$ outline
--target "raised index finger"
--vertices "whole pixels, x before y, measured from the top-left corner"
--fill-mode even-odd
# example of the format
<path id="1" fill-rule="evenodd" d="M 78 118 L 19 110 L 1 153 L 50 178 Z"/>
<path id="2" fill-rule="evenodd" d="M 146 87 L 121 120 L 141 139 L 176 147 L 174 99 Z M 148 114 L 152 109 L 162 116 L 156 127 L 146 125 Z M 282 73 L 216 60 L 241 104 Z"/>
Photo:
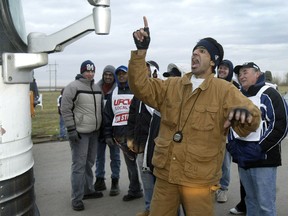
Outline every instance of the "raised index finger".
<path id="1" fill-rule="evenodd" d="M 144 28 L 148 28 L 148 22 L 146 16 L 143 16 L 144 26 Z"/>

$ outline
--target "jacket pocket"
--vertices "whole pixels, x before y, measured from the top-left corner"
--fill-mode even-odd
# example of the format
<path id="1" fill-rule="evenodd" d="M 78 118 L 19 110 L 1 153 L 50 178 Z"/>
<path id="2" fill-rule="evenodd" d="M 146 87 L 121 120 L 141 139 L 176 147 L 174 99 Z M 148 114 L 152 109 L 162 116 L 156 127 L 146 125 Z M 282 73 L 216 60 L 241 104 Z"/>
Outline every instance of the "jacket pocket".
<path id="1" fill-rule="evenodd" d="M 266 153 L 262 151 L 261 146 L 256 142 L 245 142 L 239 141 L 238 146 L 238 150 L 239 154 L 238 159 L 238 165 L 243 168 L 244 168 L 251 163 L 263 160 L 265 160 L 267 156 L 266 157 Z"/>
<path id="2" fill-rule="evenodd" d="M 77 114 L 74 115 L 75 119 L 75 124 L 78 126 L 82 124 L 83 123 L 84 115 L 80 114 L 75 113 Z"/>
<path id="3" fill-rule="evenodd" d="M 218 109 L 218 107 L 214 106 L 215 107 L 210 107 L 202 105 L 195 105 L 192 117 L 192 124 L 191 126 L 193 129 L 200 130 L 204 131 L 211 130 L 215 127 L 215 120 L 217 115 Z"/>
<path id="4" fill-rule="evenodd" d="M 178 123 L 179 118 L 179 114 L 181 102 L 172 102 L 168 100 L 166 100 L 164 106 L 165 107 L 162 111 L 161 109 L 161 122 L 166 125 L 170 127 L 176 127 Z"/>
<path id="5" fill-rule="evenodd" d="M 197 179 L 210 179 L 214 178 L 217 171 L 218 163 L 217 151 L 211 151 L 207 150 L 206 153 L 207 153 L 205 156 L 201 155 L 197 155 L 194 148 L 188 146 L 188 152 L 187 152 L 185 164 L 184 168 L 184 172 L 187 177 Z"/>
<path id="6" fill-rule="evenodd" d="M 152 160 L 152 164 L 156 167 L 160 168 L 164 168 L 165 165 L 168 159 L 169 148 L 171 141 L 169 140 L 164 140 L 163 138 L 157 137 L 155 140 L 155 146 Z"/>

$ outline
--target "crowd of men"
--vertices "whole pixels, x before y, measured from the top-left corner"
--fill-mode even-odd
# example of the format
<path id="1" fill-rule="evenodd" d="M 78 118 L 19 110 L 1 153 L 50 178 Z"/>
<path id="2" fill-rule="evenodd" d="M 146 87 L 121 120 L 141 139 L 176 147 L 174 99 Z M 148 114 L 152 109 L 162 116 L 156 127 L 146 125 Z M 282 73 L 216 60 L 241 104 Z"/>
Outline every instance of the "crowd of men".
<path id="1" fill-rule="evenodd" d="M 106 190 L 105 175 L 105 151 L 108 144 L 110 153 L 111 183 L 110 196 L 117 196 L 119 192 L 120 164 L 120 152 L 123 152 L 128 173 L 129 187 L 127 194 L 123 197 L 123 201 L 131 201 L 145 196 L 145 209 L 136 216 L 174 216 L 178 215 L 195 216 L 214 216 L 215 195 L 218 202 L 226 202 L 230 176 L 230 168 L 231 160 L 238 164 L 239 176 L 244 193 L 243 197 L 244 207 L 237 206 L 229 211 L 233 214 L 245 214 L 249 216 L 262 215 L 276 216 L 276 185 L 277 167 L 281 165 L 281 141 L 285 138 L 288 128 L 287 105 L 274 85 L 268 84 L 264 74 L 256 63 L 248 62 L 234 67 L 231 61 L 224 59 L 224 51 L 222 45 L 211 37 L 200 39 L 193 48 L 191 59 L 191 69 L 186 71 L 173 67 L 164 74 L 165 79 L 160 79 L 157 75 L 160 66 L 154 61 L 147 61 L 146 57 L 151 39 L 147 20 L 144 16 L 144 27 L 132 33 L 137 50 L 131 52 L 131 57 L 128 66 L 122 65 L 115 69 L 111 64 L 104 68 L 102 78 L 98 83 L 93 82 L 96 68 L 93 62 L 89 60 L 83 62 L 74 81 L 66 86 L 62 96 L 61 112 L 67 131 L 72 155 L 71 178 L 72 193 L 71 200 L 73 209 L 79 211 L 85 209 L 83 200 L 103 197 L 102 191 Z M 91 170 L 96 160 L 96 174 Z M 157 125 L 157 129 L 150 130 Z"/>

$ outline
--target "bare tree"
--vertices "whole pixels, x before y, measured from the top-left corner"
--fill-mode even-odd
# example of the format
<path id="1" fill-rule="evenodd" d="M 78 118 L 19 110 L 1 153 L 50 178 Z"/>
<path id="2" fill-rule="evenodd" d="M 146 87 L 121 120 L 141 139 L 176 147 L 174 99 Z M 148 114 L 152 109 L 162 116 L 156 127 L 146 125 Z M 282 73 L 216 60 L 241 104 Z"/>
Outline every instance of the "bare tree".
<path id="1" fill-rule="evenodd" d="M 280 77 L 276 76 L 274 76 L 273 79 L 273 83 L 279 86 L 281 83 L 281 81 Z"/>
<path id="2" fill-rule="evenodd" d="M 288 85 L 288 71 L 285 75 L 285 85 Z"/>

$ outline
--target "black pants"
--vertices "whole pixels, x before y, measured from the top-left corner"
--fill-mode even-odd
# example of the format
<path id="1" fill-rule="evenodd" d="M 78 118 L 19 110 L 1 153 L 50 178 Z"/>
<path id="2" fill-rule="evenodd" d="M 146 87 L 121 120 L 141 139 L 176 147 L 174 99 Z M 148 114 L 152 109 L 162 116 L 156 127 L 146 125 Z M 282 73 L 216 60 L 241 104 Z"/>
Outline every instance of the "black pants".
<path id="1" fill-rule="evenodd" d="M 141 184 L 139 180 L 138 166 L 137 164 L 136 157 L 137 155 L 135 153 L 135 158 L 134 160 L 130 160 L 123 152 L 125 160 L 125 162 L 127 167 L 129 182 L 129 187 L 128 194 L 132 195 L 133 196 L 137 196 L 141 194 L 143 195 L 143 190 L 142 192 Z"/>
<path id="2" fill-rule="evenodd" d="M 241 199 L 240 201 L 236 206 L 237 210 L 242 212 L 246 212 L 246 207 L 245 200 L 246 194 L 244 186 L 243 187 L 241 180 L 240 182 L 240 195 Z"/>

